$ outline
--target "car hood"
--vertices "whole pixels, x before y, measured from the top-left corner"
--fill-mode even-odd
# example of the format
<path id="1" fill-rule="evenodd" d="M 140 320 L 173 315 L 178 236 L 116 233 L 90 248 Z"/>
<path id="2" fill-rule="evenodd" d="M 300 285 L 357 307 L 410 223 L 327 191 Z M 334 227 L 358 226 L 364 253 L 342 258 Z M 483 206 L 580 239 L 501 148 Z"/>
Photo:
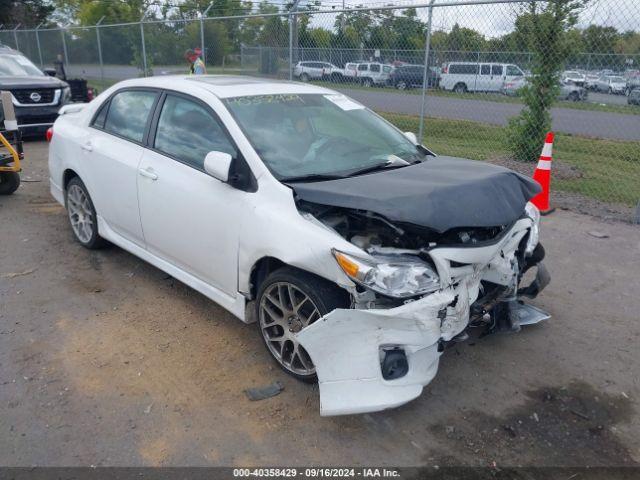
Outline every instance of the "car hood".
<path id="1" fill-rule="evenodd" d="M 522 216 L 526 203 L 541 190 L 536 182 L 511 170 L 483 162 L 443 156 L 439 156 L 411 166 L 329 181 L 288 183 L 298 199 L 319 204 L 370 211 L 383 216 L 392 221 L 408 223 L 427 227 L 441 233 L 455 227 L 491 227 L 510 224 Z"/>
<path id="2" fill-rule="evenodd" d="M 23 88 L 27 89 L 40 88 L 61 88 L 67 86 L 67 84 L 61 80 L 57 78 L 49 76 L 0 76 L 0 89 L 12 89 Z"/>

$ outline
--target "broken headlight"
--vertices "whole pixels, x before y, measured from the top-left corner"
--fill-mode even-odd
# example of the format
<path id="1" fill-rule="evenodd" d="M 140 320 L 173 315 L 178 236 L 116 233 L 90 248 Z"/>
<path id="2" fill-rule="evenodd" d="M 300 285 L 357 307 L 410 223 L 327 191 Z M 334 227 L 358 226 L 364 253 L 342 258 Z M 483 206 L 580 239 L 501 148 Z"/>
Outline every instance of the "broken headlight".
<path id="1" fill-rule="evenodd" d="M 533 252 L 539 241 L 539 231 L 540 213 L 537 207 L 530 202 L 527 202 L 525 209 L 526 215 L 532 220 L 533 224 L 530 231 L 525 250 L 525 255 L 530 256 Z"/>
<path id="2" fill-rule="evenodd" d="M 430 265 L 414 257 L 394 255 L 370 257 L 366 259 L 332 250 L 337 262 L 346 275 L 357 283 L 378 293 L 395 298 L 406 298 L 433 292 L 440 288 L 439 276 Z"/>

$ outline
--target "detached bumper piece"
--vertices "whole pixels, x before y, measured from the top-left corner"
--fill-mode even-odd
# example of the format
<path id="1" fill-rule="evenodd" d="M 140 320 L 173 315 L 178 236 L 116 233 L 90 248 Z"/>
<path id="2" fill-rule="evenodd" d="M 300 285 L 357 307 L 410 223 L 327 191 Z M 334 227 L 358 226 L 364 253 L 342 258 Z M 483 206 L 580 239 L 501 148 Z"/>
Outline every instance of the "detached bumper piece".
<path id="1" fill-rule="evenodd" d="M 336 309 L 297 334 L 298 340 L 310 355 L 316 368 L 320 391 L 320 412 L 322 416 L 363 413 L 393 408 L 415 399 L 436 375 L 440 356 L 447 344 L 468 339 L 467 328 L 484 326 L 490 333 L 519 331 L 521 326 L 534 324 L 549 318 L 548 313 L 520 301 L 521 296 L 535 297 L 549 282 L 549 275 L 541 262 L 545 253 L 541 246 L 526 259 L 523 252 L 531 222 L 521 219 L 495 244 L 469 248 L 447 248 L 433 249 L 429 253 L 445 286 L 441 290 L 393 308 Z M 524 272 L 537 266 L 537 274 L 530 286 L 518 289 Z"/>

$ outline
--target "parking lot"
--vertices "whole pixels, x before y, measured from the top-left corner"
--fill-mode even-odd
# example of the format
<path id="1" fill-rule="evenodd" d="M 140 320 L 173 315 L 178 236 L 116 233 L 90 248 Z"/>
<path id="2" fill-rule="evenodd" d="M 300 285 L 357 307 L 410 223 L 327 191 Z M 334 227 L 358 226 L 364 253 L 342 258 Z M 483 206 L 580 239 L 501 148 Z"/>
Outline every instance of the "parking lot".
<path id="1" fill-rule="evenodd" d="M 382 413 L 320 418 L 317 387 L 295 381 L 278 369 L 263 346 L 256 325 L 244 325 L 221 308 L 159 270 L 116 247 L 88 252 L 73 240 L 64 209 L 54 202 L 48 191 L 47 146 L 43 141 L 27 143 L 22 186 L 14 195 L 0 200 L 0 465 L 236 465 L 429 465 L 620 466 L 640 463 L 640 359 L 638 355 L 640 296 L 640 240 L 638 226 L 603 221 L 561 210 L 543 219 L 542 231 L 552 283 L 534 303 L 552 314 L 552 320 L 514 335 L 493 336 L 451 348 L 442 356 L 439 374 L 418 399 L 401 408 Z M 285 390 L 276 397 L 251 403 L 243 392 L 246 388 L 266 385 L 276 380 L 282 381 Z"/>

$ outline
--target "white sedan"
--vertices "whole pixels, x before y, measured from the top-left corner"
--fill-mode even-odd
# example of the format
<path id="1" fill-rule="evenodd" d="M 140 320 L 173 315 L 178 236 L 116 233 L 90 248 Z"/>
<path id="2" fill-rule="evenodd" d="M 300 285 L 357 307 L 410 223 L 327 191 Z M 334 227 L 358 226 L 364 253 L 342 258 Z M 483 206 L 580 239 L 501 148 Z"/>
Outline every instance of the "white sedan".
<path id="1" fill-rule="evenodd" d="M 362 105 L 334 91 L 305 84 L 226 76 L 178 76 L 128 80 L 114 85 L 89 104 L 64 107 L 52 130 L 49 159 L 51 193 L 67 210 L 71 228 L 78 242 L 88 248 L 99 248 L 109 241 L 158 267 L 223 306 L 245 323 L 256 319 L 268 351 L 286 372 L 304 381 L 319 381 L 323 416 L 373 411 L 397 406 L 416 398 L 436 374 L 440 356 L 446 345 L 466 339 L 471 328 L 489 332 L 518 331 L 520 326 L 545 320 L 549 315 L 518 300 L 523 296 L 534 297 L 548 282 L 538 235 L 539 212 L 529 201 L 540 189 L 535 182 L 509 170 L 479 162 L 437 156 Z M 528 286 L 519 285 L 525 270 L 538 268 L 536 279 Z"/>

